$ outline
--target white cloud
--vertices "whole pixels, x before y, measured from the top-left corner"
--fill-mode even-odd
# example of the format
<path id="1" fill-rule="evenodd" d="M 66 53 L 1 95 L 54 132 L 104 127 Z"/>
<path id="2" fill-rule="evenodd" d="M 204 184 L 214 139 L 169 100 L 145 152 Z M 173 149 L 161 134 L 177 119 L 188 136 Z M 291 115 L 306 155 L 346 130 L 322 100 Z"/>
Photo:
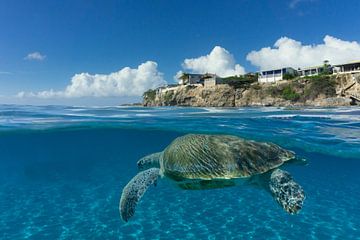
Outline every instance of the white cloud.
<path id="1" fill-rule="evenodd" d="M 185 59 L 182 66 L 185 70 L 189 70 L 195 73 L 214 73 L 222 77 L 245 74 L 244 68 L 240 65 L 235 63 L 233 55 L 223 48 L 219 46 L 215 46 L 214 48 L 208 55 L 190 59 Z"/>
<path id="2" fill-rule="evenodd" d="M 141 64 L 136 68 L 126 67 L 116 72 L 108 74 L 96 74 L 92 75 L 88 73 L 84 73 L 76 74 L 72 77 L 71 82 L 63 91 L 54 91 L 53 89 L 36 93 L 30 92 L 18 92 L 17 97 L 21 98 L 26 97 L 49 98 L 65 98 L 88 97 L 112 97 L 135 96 L 140 96 L 147 90 L 151 88 L 155 88 L 166 83 L 163 78 L 163 74 L 157 70 L 157 62 L 148 61 Z"/>
<path id="3" fill-rule="evenodd" d="M 258 51 L 253 51 L 248 54 L 246 58 L 254 65 L 259 67 L 263 70 L 288 66 L 295 68 L 322 64 L 324 60 L 329 60 L 331 64 L 344 63 L 351 61 L 360 59 L 360 44 L 355 41 L 352 42 L 339 39 L 326 35 L 323 40 L 324 44 L 312 45 L 304 45 L 300 42 L 287 37 L 283 37 L 277 40 L 274 45 L 274 48 L 266 47 Z"/>
<path id="4" fill-rule="evenodd" d="M 23 59 L 28 60 L 32 60 L 41 61 L 45 59 L 46 57 L 47 56 L 43 55 L 39 52 L 33 52 L 31 53 L 30 53 Z"/>

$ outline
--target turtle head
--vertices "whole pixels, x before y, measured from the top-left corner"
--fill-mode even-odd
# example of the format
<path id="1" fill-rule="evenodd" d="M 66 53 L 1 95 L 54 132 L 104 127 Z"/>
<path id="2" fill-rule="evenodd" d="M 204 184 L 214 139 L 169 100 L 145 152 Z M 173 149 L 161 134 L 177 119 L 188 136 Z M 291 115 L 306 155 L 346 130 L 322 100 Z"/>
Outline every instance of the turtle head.
<path id="1" fill-rule="evenodd" d="M 138 170 L 142 171 L 147 169 L 151 168 L 151 163 L 152 162 L 148 161 L 147 157 L 144 157 L 142 158 L 137 162 Z"/>
<path id="2" fill-rule="evenodd" d="M 146 156 L 140 159 L 137 163 L 138 169 L 141 171 L 143 171 L 150 168 L 160 168 L 160 163 L 159 165 L 160 158 L 162 154 L 162 152 L 157 152 L 159 153 L 154 153 Z"/>

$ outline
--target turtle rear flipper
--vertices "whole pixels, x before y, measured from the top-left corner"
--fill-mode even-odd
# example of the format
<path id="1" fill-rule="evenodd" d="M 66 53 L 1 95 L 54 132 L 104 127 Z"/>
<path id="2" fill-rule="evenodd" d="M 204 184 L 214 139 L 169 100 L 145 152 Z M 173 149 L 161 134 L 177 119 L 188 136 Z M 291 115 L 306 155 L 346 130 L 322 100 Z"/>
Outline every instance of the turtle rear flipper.
<path id="1" fill-rule="evenodd" d="M 120 213 L 122 219 L 126 222 L 134 215 L 137 204 L 148 188 L 152 185 L 156 185 L 157 180 L 159 176 L 160 169 L 156 168 L 151 168 L 141 172 L 131 179 L 129 183 L 125 187 L 122 193 L 119 205 L 119 209 Z"/>
<path id="2" fill-rule="evenodd" d="M 141 171 L 151 168 L 160 168 L 160 163 L 159 163 L 162 152 L 158 152 L 146 156 L 140 159 L 137 163 L 138 169 Z"/>
<path id="3" fill-rule="evenodd" d="M 292 177 L 288 172 L 278 169 L 276 169 L 271 173 L 269 187 L 271 192 L 276 200 L 282 208 L 286 211 L 291 214 L 295 214 L 299 212 L 303 205 L 303 200 L 304 202 L 305 196 L 304 191 L 300 185 L 294 181 Z"/>

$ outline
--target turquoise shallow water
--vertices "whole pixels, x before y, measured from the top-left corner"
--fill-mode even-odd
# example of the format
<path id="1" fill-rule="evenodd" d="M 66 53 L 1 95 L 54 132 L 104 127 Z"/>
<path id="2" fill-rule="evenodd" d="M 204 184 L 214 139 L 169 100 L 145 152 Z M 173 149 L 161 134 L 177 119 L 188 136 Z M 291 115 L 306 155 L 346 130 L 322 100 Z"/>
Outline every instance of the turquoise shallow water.
<path id="1" fill-rule="evenodd" d="M 41 107 L 2 105 L 0 109 L 0 239 L 203 239 L 360 239 L 360 204 L 358 199 L 360 195 L 360 108 L 349 108 L 288 110 L 279 108 L 240 108 L 235 109 L 199 108 L 83 107 L 45 106 Z M 296 152 L 309 160 L 309 166 L 291 166 L 285 167 L 303 187 L 307 196 L 302 212 L 294 216 L 287 215 L 264 190 L 255 188 L 243 187 L 198 191 L 186 191 L 175 188 L 166 180 L 161 181 L 146 193 L 133 219 L 125 224 L 119 218 L 118 203 L 122 188 L 137 172 L 136 161 L 144 155 L 161 150 L 174 138 L 191 132 L 214 133 L 225 133 L 262 141 L 271 141 Z"/>

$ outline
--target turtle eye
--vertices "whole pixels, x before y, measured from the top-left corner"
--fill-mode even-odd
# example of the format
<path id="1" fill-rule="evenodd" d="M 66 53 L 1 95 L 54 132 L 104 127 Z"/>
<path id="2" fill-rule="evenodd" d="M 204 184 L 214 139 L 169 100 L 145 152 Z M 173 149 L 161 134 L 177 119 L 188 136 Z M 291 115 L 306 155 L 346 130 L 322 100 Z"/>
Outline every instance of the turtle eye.
<path id="1" fill-rule="evenodd" d="M 139 161 L 138 161 L 137 165 L 139 170 L 141 170 L 145 169 L 147 164 L 146 161 L 141 160 Z"/>

